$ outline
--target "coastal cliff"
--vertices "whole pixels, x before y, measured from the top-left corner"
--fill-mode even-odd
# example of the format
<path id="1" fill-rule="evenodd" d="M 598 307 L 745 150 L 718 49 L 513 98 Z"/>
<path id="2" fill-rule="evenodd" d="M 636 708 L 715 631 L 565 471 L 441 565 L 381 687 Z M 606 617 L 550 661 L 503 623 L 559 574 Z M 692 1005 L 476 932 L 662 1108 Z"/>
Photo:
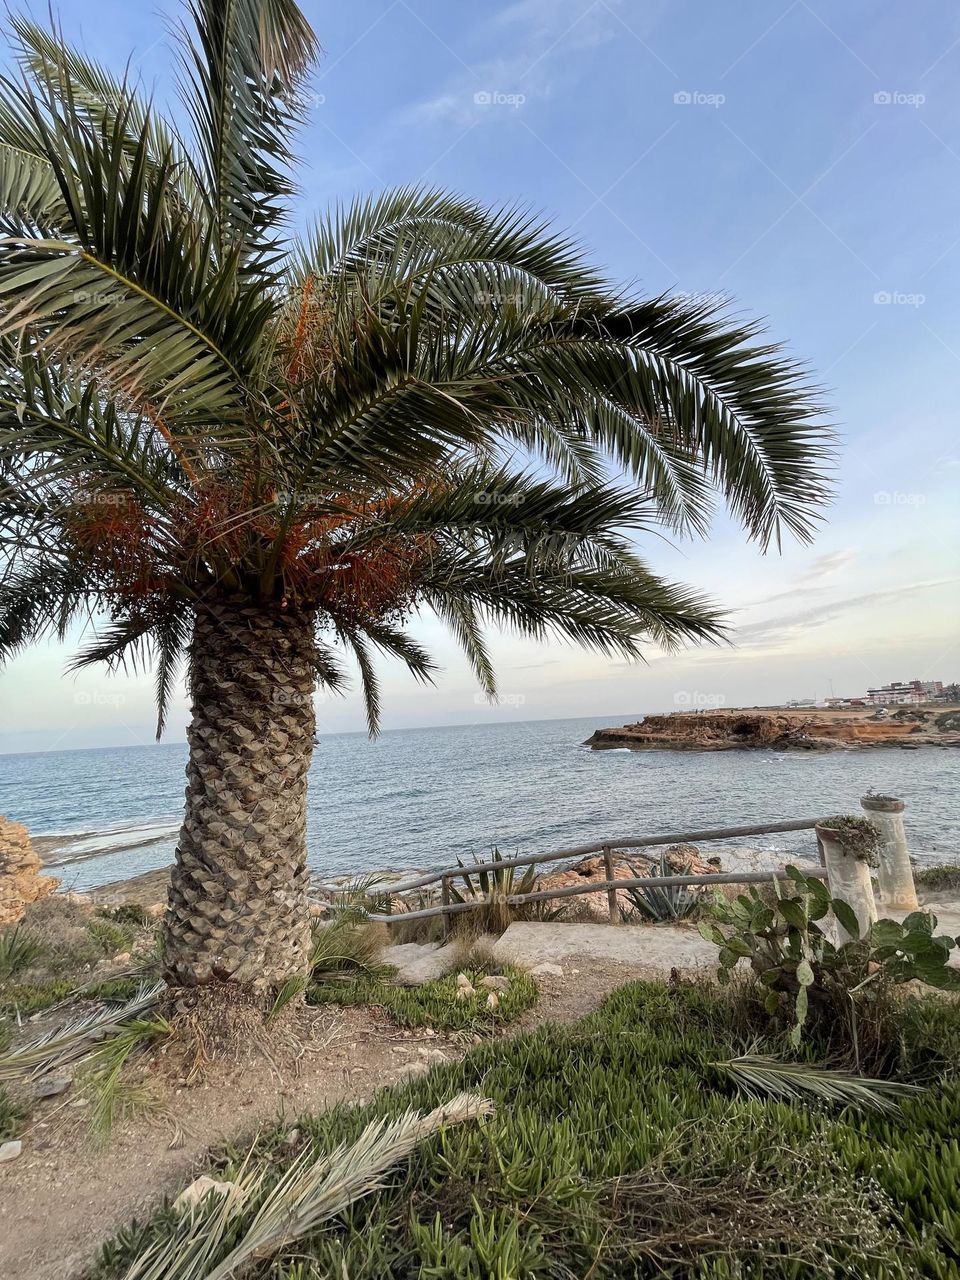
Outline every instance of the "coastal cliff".
<path id="1" fill-rule="evenodd" d="M 960 714 L 948 713 L 940 715 L 919 711 L 880 720 L 868 714 L 845 716 L 805 711 L 792 713 L 773 709 L 766 711 L 729 710 L 646 716 L 637 723 L 598 730 L 584 743 L 595 749 L 674 750 L 717 751 L 743 749 L 799 750 L 826 750 L 853 747 L 895 746 L 910 749 L 926 745 L 960 746 Z"/>

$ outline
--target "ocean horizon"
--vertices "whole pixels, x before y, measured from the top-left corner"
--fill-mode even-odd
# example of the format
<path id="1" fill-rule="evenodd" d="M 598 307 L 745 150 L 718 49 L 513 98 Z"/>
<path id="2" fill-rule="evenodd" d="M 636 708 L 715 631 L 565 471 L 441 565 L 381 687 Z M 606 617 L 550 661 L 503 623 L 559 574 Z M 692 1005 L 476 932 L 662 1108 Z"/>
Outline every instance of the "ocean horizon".
<path id="1" fill-rule="evenodd" d="M 893 749 L 798 753 L 763 751 L 700 752 L 592 750 L 583 745 L 595 728 L 638 718 L 625 715 L 618 720 L 596 717 L 389 730 L 373 741 L 360 731 L 319 735 L 310 775 L 307 840 L 310 869 L 320 878 L 428 868 L 502 851 L 538 853 L 603 840 L 859 812 L 859 796 L 872 789 L 904 798 L 910 850 L 921 864 L 955 858 L 960 838 L 960 753 L 934 748 L 905 752 Z M 0 755 L 0 811 L 29 827 L 49 868 L 71 889 L 82 891 L 163 867 L 172 861 L 183 800 L 186 742 L 126 748 L 106 747 Z M 759 869 L 816 856 L 811 832 L 795 832 L 725 842 L 721 851 L 725 867 Z"/>

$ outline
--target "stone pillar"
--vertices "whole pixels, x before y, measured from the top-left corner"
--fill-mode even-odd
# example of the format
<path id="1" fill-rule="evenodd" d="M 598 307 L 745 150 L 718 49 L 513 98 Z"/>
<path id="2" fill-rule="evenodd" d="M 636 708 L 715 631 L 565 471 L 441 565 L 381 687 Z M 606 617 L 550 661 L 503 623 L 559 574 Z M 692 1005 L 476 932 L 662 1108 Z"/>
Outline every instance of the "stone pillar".
<path id="1" fill-rule="evenodd" d="M 862 937 L 878 918 L 869 865 L 866 861 L 846 852 L 839 839 L 839 833 L 830 828 L 817 825 L 816 835 L 822 846 L 831 896 L 847 903 L 856 915 Z M 837 920 L 838 945 L 850 940 L 850 935 Z"/>
<path id="2" fill-rule="evenodd" d="M 909 912 L 919 908 L 903 822 L 904 801 L 890 797 L 869 794 L 861 798 L 861 805 L 871 823 L 877 830 L 881 838 L 879 853 L 878 880 L 881 901 L 885 907 Z"/>

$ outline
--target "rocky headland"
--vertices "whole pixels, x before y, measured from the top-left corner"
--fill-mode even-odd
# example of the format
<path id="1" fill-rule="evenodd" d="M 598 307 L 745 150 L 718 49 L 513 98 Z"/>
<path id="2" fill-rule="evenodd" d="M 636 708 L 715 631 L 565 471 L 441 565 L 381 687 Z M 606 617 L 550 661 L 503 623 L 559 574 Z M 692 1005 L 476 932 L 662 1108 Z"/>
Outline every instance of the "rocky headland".
<path id="1" fill-rule="evenodd" d="M 882 719 L 868 709 L 861 713 L 766 710 L 718 710 L 707 712 L 679 712 L 667 715 L 648 715 L 636 723 L 598 730 L 584 743 L 595 749 L 672 750 L 718 751 L 741 749 L 761 749 L 798 751 L 872 747 L 898 747 L 911 750 L 923 746 L 960 746 L 960 709 L 934 710 L 903 708 Z"/>

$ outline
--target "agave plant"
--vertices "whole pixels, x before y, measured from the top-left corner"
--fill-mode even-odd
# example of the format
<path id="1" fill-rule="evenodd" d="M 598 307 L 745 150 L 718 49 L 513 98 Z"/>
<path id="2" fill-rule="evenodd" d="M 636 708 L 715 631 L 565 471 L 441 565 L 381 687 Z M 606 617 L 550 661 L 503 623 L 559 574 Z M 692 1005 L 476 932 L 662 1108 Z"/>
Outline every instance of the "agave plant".
<path id="1" fill-rule="evenodd" d="M 44 947 L 41 940 L 22 927 L 21 923 L 16 926 L 0 929 L 0 982 L 5 982 L 21 971 L 27 968 L 43 954 Z"/>
<path id="2" fill-rule="evenodd" d="M 659 923 L 689 918 L 703 906 L 703 894 L 697 889 L 681 885 L 658 885 L 637 887 L 624 890 L 632 909 L 621 909 L 621 919 L 633 921 L 637 916 Z M 660 854 L 659 868 L 655 874 L 660 877 L 669 877 L 678 874 L 665 854 Z"/>
<path id="3" fill-rule="evenodd" d="M 450 886 L 451 901 L 466 904 L 476 904 L 468 914 L 466 923 L 473 932 L 501 935 L 514 920 L 533 919 L 548 921 L 559 919 L 564 913 L 565 907 L 550 907 L 539 901 L 523 904 L 511 904 L 508 899 L 515 895 L 523 895 L 533 892 L 537 886 L 537 869 L 533 863 L 523 868 L 502 865 L 506 860 L 498 849 L 493 848 L 489 869 L 471 869 L 470 865 L 458 859 L 458 865 L 462 870 L 458 878 L 463 887 L 461 892 L 454 881 Z"/>
<path id="4" fill-rule="evenodd" d="M 343 651 L 357 660 L 372 731 L 380 715 L 375 653 L 395 655 L 422 681 L 434 668 L 405 625 L 417 611 L 433 612 L 451 627 L 490 697 L 496 689 L 483 625 L 508 625 L 531 637 L 557 636 L 631 660 L 647 645 L 718 639 L 720 615 L 699 596 L 652 573 L 634 551 L 635 532 L 654 527 L 703 535 L 717 494 L 760 547 L 811 534 L 825 498 L 829 436 L 803 369 L 708 302 L 626 295 L 588 265 L 578 248 L 514 207 L 497 210 L 435 190 L 403 189 L 337 208 L 297 242 L 288 230 L 294 141 L 317 44 L 294 0 L 191 0 L 179 39 L 181 110 L 167 118 L 132 85 L 26 19 L 11 18 L 18 70 L 0 81 L 0 657 L 42 638 L 94 627 L 74 663 L 155 664 L 160 729 L 184 659 L 192 702 L 186 808 L 172 879 L 164 956 L 168 982 L 187 985 L 232 981 L 268 1010 L 274 993 L 310 961 L 304 812 L 317 686 L 343 687 Z"/>

